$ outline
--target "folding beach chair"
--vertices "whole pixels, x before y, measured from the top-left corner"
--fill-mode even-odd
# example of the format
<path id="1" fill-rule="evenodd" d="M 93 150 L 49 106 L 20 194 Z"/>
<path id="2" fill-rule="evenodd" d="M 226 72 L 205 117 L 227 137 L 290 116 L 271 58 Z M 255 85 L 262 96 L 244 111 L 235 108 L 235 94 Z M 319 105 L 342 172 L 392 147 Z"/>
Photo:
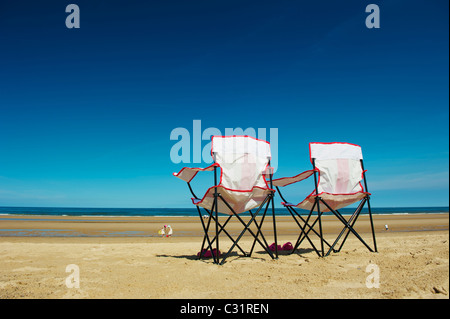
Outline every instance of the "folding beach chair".
<path id="1" fill-rule="evenodd" d="M 204 168 L 184 168 L 174 175 L 187 183 L 193 197 L 192 202 L 196 206 L 204 232 L 204 236 L 199 256 L 201 259 L 206 251 L 212 255 L 215 263 L 219 264 L 219 236 L 222 231 L 233 243 L 220 263 L 221 265 L 236 247 L 246 256 L 251 256 L 256 242 L 274 259 L 279 256 L 277 249 L 273 255 L 262 232 L 263 223 L 270 204 L 272 211 L 275 243 L 277 242 L 273 196 L 275 192 L 272 188 L 272 180 L 273 170 L 270 166 L 271 151 L 269 143 L 249 136 L 212 136 L 212 152 L 214 162 L 211 166 Z M 214 186 L 210 187 L 202 198 L 196 196 L 190 184 L 197 173 L 203 171 L 214 171 Z M 233 216 L 243 225 L 243 229 L 235 240 L 226 229 L 227 224 Z M 249 254 L 239 245 L 239 241 L 246 232 L 250 233 L 253 237 L 253 242 Z M 215 235 L 212 239 L 208 234 L 211 222 L 215 222 Z M 239 215 L 245 212 L 249 212 L 250 220 L 246 222 Z M 221 225 L 218 217 L 219 213 L 229 215 Z M 208 220 L 204 221 L 200 208 L 207 212 Z M 220 168 L 220 180 L 217 184 L 217 175 Z M 263 211 L 259 223 L 256 217 Z M 251 228 L 254 224 L 257 229 L 256 234 Z M 269 177 L 269 185 L 265 179 Z M 204 249 L 206 242 L 208 248 Z"/>
<path id="2" fill-rule="evenodd" d="M 286 207 L 301 231 L 292 251 L 293 253 L 305 239 L 309 242 L 319 256 L 328 256 L 331 251 L 336 252 L 340 251 L 350 233 L 354 235 L 372 252 L 377 251 L 376 242 L 370 203 L 370 193 L 368 193 L 361 147 L 357 145 L 346 143 L 309 143 L 310 157 L 313 168 L 295 176 L 273 180 L 273 184 L 277 189 L 283 201 L 282 205 Z M 280 192 L 279 187 L 283 187 L 306 179 L 313 175 L 314 177 L 315 190 L 301 202 L 297 204 L 288 203 Z M 329 243 L 323 236 L 322 223 L 322 216 L 323 212 L 331 212 L 344 226 L 333 243 Z M 370 219 L 373 240 L 374 250 L 369 246 L 355 230 L 354 226 L 366 202 Z M 358 202 L 360 203 L 347 220 L 338 210 L 342 208 Z M 320 253 L 309 236 L 311 232 L 319 237 L 321 246 Z M 305 209 L 310 212 L 305 219 L 295 208 Z M 314 222 L 310 223 L 313 212 L 317 212 L 317 216 Z M 344 235 L 339 248 L 335 250 L 335 246 Z M 324 244 L 328 246 L 328 250 L 325 255 Z M 364 180 L 364 189 L 361 184 L 361 180 Z M 317 222 L 319 227 L 317 232 L 316 227 Z"/>

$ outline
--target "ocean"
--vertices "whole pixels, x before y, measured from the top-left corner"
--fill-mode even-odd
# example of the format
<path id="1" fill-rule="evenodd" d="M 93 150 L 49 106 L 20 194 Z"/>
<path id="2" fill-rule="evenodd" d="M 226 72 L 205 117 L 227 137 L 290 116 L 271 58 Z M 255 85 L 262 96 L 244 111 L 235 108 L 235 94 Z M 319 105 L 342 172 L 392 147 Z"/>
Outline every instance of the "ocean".
<path id="1" fill-rule="evenodd" d="M 47 207 L 0 207 L 0 216 L 15 215 L 53 216 L 68 216 L 123 217 L 136 217 L 140 216 L 153 217 L 153 216 L 170 217 L 199 216 L 196 208 L 93 208 Z M 372 214 L 377 215 L 393 214 L 402 215 L 406 214 L 441 213 L 449 213 L 449 207 L 372 207 Z M 276 208 L 275 211 L 278 216 L 290 215 L 286 208 Z M 338 210 L 344 215 L 352 214 L 355 209 L 349 208 Z M 301 214 L 308 214 L 308 211 L 302 210 L 297 210 Z M 362 213 L 367 213 L 367 208 L 364 208 Z M 324 213 L 325 216 L 332 213 Z M 206 213 L 202 210 L 202 214 Z"/>

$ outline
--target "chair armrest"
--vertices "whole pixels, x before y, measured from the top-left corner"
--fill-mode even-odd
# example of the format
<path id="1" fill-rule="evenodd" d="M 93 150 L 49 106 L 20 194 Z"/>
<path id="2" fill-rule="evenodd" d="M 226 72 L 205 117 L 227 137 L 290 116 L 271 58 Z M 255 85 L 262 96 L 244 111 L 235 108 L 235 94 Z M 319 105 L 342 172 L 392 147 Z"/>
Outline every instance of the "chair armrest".
<path id="1" fill-rule="evenodd" d="M 301 181 L 308 178 L 309 177 L 314 174 L 314 172 L 318 170 L 316 169 L 312 169 L 314 170 L 309 170 L 292 177 L 287 177 L 276 179 L 272 181 L 273 185 L 273 186 L 282 187 Z"/>
<path id="2" fill-rule="evenodd" d="M 179 178 L 188 183 L 194 178 L 199 171 L 213 171 L 215 167 L 219 167 L 219 164 L 215 163 L 210 166 L 205 168 L 193 168 L 185 167 L 181 169 L 178 173 L 173 173 L 174 176 Z"/>

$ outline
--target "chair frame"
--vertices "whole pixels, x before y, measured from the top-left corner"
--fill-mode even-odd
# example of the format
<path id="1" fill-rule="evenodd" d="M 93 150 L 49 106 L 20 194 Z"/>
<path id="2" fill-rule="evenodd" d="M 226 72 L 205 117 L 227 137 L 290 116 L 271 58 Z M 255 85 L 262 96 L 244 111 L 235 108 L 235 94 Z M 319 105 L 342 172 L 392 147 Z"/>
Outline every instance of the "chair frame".
<path id="1" fill-rule="evenodd" d="M 340 252 L 347 239 L 350 232 L 356 236 L 370 252 L 378 252 L 376 242 L 373 220 L 370 203 L 370 196 L 368 192 L 366 177 L 362 158 L 360 159 L 366 195 L 360 202 L 358 206 L 349 218 L 347 219 L 336 209 L 332 209 L 324 199 L 319 196 L 318 187 L 317 169 L 315 165 L 315 158 L 312 159 L 315 189 L 315 201 L 307 216 L 306 221 L 292 206 L 285 204 L 287 203 L 277 185 L 276 188 L 281 198 L 285 203 L 282 204 L 286 207 L 300 229 L 301 231 L 299 236 L 291 252 L 291 254 L 298 248 L 305 238 L 306 238 L 319 257 L 323 257 L 327 256 L 332 252 Z M 323 205 L 338 218 L 338 220 L 344 224 L 344 228 L 340 232 L 333 244 L 329 243 L 324 239 L 322 225 L 322 219 L 323 211 L 321 212 L 320 207 L 321 203 Z M 369 246 L 353 228 L 363 208 L 367 202 L 368 211 L 371 227 L 374 250 Z M 319 237 L 321 246 L 320 252 L 312 242 L 308 235 L 311 230 Z M 317 205 L 317 215 L 316 219 L 311 225 L 308 223 Z M 336 245 L 345 232 L 346 232 L 345 236 L 339 248 L 335 249 Z M 314 227 L 318 221 L 319 225 L 319 233 L 314 228 Z M 325 254 L 324 245 L 325 243 L 329 248 Z M 299 221 L 303 222 L 303 228 Z M 306 231 L 307 226 L 310 228 Z"/>
<path id="2" fill-rule="evenodd" d="M 196 206 L 204 233 L 204 235 L 198 259 L 202 258 L 205 252 L 205 243 L 207 247 L 206 251 L 210 250 L 214 264 L 223 265 L 236 246 L 242 252 L 244 257 L 251 257 L 257 241 L 273 260 L 278 258 L 277 239 L 276 222 L 274 200 L 274 193 L 272 181 L 273 177 L 273 170 L 270 166 L 270 158 L 268 158 L 269 179 L 270 191 L 257 209 L 255 213 L 249 210 L 251 219 L 246 223 L 232 208 L 223 196 L 217 190 L 218 185 L 217 170 L 218 165 L 214 165 L 214 200 L 211 209 L 202 208 L 208 215 L 208 219 L 206 225 L 203 219 L 200 207 L 197 204 Z M 269 208 L 271 204 L 273 223 L 275 246 L 275 256 L 271 251 L 262 231 L 263 223 Z M 244 227 L 244 228 L 235 240 L 226 230 L 225 227 L 234 215 Z M 222 231 L 233 243 L 229 250 L 223 256 L 220 262 L 219 247 L 219 236 Z M 254 239 L 249 253 L 246 253 L 238 243 L 247 230 L 252 235 Z M 223 224 L 219 223 L 218 201 L 221 200 L 228 208 L 232 212 Z M 211 222 L 215 222 L 215 236 L 211 239 L 208 233 Z M 199 199 L 194 192 L 189 180 L 187 184 L 192 195 L 195 199 Z M 259 225 L 256 218 L 260 213 L 263 208 L 265 208 Z M 250 228 L 253 222 L 257 229 L 256 235 Z M 216 154 L 212 152 L 214 164 L 216 162 Z M 258 238 L 260 235 L 263 242 Z M 215 241 L 215 247 L 212 246 Z"/>

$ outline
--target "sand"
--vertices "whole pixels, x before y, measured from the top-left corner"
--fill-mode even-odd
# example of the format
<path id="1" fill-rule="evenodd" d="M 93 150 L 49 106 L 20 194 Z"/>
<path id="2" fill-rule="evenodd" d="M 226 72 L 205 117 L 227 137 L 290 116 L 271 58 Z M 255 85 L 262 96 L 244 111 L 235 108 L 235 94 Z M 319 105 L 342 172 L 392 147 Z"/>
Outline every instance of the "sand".
<path id="1" fill-rule="evenodd" d="M 449 299 L 449 251 L 448 214 L 388 215 L 374 217 L 378 252 L 372 254 L 355 236 L 350 235 L 342 250 L 320 259 L 306 241 L 294 255 L 281 252 L 278 259 L 272 260 L 259 245 L 251 257 L 243 257 L 237 250 L 220 266 L 213 263 L 212 259 L 197 260 L 196 256 L 202 241 L 200 222 L 198 218 L 127 217 L 117 218 L 1 216 L 0 221 L 0 299 L 90 298 L 185 299 L 301 299 L 306 298 L 347 299 L 375 298 L 379 299 L 430 298 Z M 289 217 L 277 217 L 278 243 L 295 242 L 298 227 Z M 333 241 L 342 225 L 330 216 L 323 220 L 327 240 Z M 373 246 L 367 216 L 360 216 L 357 229 L 368 245 Z M 174 229 L 173 237 L 161 238 L 156 231 L 168 222 Z M 269 218 L 263 230 L 269 244 L 273 242 L 273 233 Z M 65 282 L 68 277 L 78 275 L 73 269 L 79 269 L 79 288 L 73 287 L 73 281 Z M 236 221 L 228 225 L 233 237 L 239 232 L 240 224 Z M 247 251 L 252 243 L 251 237 L 246 235 L 240 241 Z M 223 251 L 231 244 L 224 235 L 219 248 Z M 312 236 L 313 241 L 318 245 L 317 237 Z M 389 225 L 388 231 L 383 227 Z"/>

